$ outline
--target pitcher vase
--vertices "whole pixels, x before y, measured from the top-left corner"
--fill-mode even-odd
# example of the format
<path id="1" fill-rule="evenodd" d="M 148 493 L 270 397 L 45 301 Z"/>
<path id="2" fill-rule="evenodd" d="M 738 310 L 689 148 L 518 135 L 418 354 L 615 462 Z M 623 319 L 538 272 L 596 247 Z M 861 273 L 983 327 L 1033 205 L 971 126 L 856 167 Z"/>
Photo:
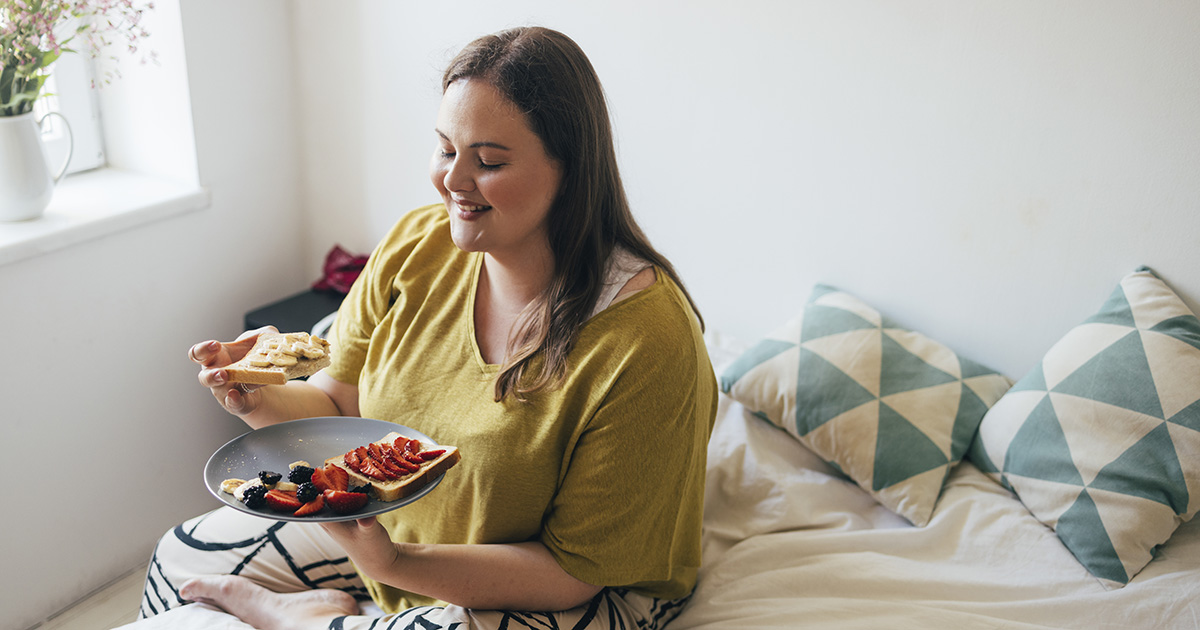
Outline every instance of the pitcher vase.
<path id="1" fill-rule="evenodd" d="M 41 140 L 40 126 L 50 116 L 58 116 L 63 122 L 70 137 L 71 131 L 66 119 L 56 112 L 52 112 L 37 120 L 32 112 L 15 116 L 0 117 L 0 221 L 10 222 L 27 220 L 41 217 L 50 203 L 55 186 L 65 172 L 73 150 L 73 136 L 67 155 L 58 171 L 52 174 L 49 169 Z"/>

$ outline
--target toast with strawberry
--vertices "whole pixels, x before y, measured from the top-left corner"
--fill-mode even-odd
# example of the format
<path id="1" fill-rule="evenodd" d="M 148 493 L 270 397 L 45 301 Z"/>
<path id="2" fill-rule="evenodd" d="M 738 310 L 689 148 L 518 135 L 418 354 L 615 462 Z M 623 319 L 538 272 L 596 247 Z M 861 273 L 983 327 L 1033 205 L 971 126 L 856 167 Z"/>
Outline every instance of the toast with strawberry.
<path id="1" fill-rule="evenodd" d="M 379 501 L 390 502 L 410 496 L 423 488 L 459 462 L 462 457 L 456 447 L 427 444 L 392 431 L 381 440 L 352 450 L 340 456 L 330 458 L 325 461 L 326 466 L 332 466 L 346 472 L 350 487 L 369 486 L 371 495 Z"/>

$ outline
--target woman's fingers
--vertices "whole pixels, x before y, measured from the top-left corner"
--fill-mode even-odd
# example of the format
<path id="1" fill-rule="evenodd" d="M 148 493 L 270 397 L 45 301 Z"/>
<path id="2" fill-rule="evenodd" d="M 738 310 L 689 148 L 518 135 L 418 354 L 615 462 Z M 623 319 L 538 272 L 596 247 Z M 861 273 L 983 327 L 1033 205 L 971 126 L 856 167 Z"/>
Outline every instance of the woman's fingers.
<path id="1" fill-rule="evenodd" d="M 228 384 L 228 372 L 222 367 L 217 368 L 203 369 L 199 372 L 198 377 L 201 384 L 211 389 L 222 387 Z M 266 385 L 258 384 L 235 383 L 236 387 L 243 393 L 251 393 Z"/>
<path id="2" fill-rule="evenodd" d="M 188 358 L 206 368 L 218 367 L 232 363 L 242 358 L 256 343 L 259 335 L 265 332 L 278 332 L 274 326 L 268 326 L 257 329 L 243 332 L 234 342 L 224 343 L 214 340 L 209 340 L 196 344 L 188 349 Z"/>
<path id="3" fill-rule="evenodd" d="M 253 347 L 261 333 L 278 331 L 274 326 L 268 326 L 253 330 L 243 332 L 234 342 L 227 343 L 211 340 L 196 344 L 188 349 L 188 358 L 202 367 L 197 376 L 200 384 L 209 388 L 214 396 L 222 406 L 235 415 L 246 415 L 256 408 L 261 397 L 257 390 L 262 386 L 228 382 L 228 372 L 223 368 L 243 358 Z"/>
<path id="4" fill-rule="evenodd" d="M 214 368 L 212 369 L 202 369 L 198 375 L 199 382 L 204 386 L 210 389 L 220 387 L 226 384 L 227 380 L 227 372 L 222 368 Z"/>
<path id="5" fill-rule="evenodd" d="M 192 361 L 201 365 L 205 366 L 217 357 L 221 349 L 221 344 L 214 340 L 210 340 L 191 346 L 188 351 L 188 358 Z"/>
<path id="6" fill-rule="evenodd" d="M 243 415 L 254 411 L 259 404 L 262 395 L 257 391 L 264 386 L 239 383 L 236 383 L 227 388 L 217 388 L 213 390 L 218 399 L 228 411 L 237 415 Z"/>
<path id="7" fill-rule="evenodd" d="M 233 387 L 226 391 L 224 401 L 224 407 L 232 413 L 237 414 L 246 413 L 251 410 L 247 408 L 248 402 L 243 392 L 238 387 Z"/>
<path id="8" fill-rule="evenodd" d="M 247 331 L 241 334 L 234 342 L 221 344 L 223 351 L 226 353 L 229 364 L 241 359 L 251 350 L 257 341 L 259 335 L 265 332 L 275 332 L 274 327 L 266 327 L 251 331 Z"/>
<path id="9" fill-rule="evenodd" d="M 256 339 L 258 335 L 269 332 L 272 333 L 279 333 L 278 329 L 274 326 L 264 326 L 257 329 L 244 331 L 241 335 L 238 336 L 236 341 L 240 342 L 249 339 Z"/>

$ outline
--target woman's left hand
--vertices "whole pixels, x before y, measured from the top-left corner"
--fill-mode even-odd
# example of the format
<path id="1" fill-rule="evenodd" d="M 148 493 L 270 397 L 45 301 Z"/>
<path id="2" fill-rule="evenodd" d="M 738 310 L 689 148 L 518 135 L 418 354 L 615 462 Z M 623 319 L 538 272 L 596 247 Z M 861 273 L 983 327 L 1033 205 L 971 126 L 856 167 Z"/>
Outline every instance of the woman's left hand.
<path id="1" fill-rule="evenodd" d="M 344 550 L 362 574 L 380 583 L 468 608 L 549 611 L 564 610 L 584 604 L 600 591 L 601 587 L 585 583 L 566 573 L 543 544 L 537 541 L 508 544 L 421 544 L 393 542 L 384 528 L 374 516 L 355 520 L 320 524 Z"/>
<path id="2" fill-rule="evenodd" d="M 399 552 L 385 529 L 374 516 L 350 521 L 320 523 L 322 526 L 346 552 L 356 567 L 370 578 L 375 579 L 388 574 L 388 570 L 394 567 L 399 560 Z"/>

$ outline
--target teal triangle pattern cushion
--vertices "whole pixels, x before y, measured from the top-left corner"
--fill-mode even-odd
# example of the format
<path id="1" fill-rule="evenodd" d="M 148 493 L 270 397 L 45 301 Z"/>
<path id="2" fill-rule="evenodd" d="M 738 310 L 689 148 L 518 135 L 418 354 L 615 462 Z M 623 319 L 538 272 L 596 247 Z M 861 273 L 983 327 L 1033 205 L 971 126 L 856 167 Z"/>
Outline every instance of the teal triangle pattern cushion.
<path id="1" fill-rule="evenodd" d="M 943 485 L 953 466 L 963 458 L 987 409 L 1012 385 L 1010 379 L 960 356 L 935 340 L 895 324 L 855 297 L 826 285 L 817 285 L 801 313 L 752 347 L 727 368 L 720 379 L 723 391 L 755 413 L 782 428 L 874 496 L 883 505 L 919 526 L 929 522 Z"/>
<path id="2" fill-rule="evenodd" d="M 1152 560 L 1154 549 L 1200 509 L 1200 321 L 1152 270 L 1142 267 L 1124 278 L 1098 312 L 1067 333 L 985 416 L 967 457 L 1017 495 L 1037 518 L 1056 531 L 1063 544 L 1108 588 L 1124 586 Z"/>

